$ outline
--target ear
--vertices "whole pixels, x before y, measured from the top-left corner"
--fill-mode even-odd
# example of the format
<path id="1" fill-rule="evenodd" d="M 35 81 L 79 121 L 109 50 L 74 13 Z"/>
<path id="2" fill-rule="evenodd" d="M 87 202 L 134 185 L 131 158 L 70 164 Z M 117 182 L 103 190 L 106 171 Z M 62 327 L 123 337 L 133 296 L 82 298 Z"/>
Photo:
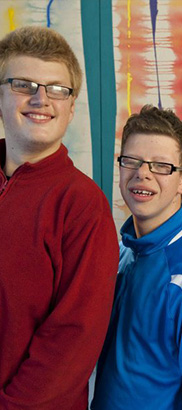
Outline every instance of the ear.
<path id="1" fill-rule="evenodd" d="M 75 99 L 77 98 L 73 97 L 72 96 L 72 100 L 70 108 L 69 123 L 71 122 L 74 116 L 75 108 Z"/>
<path id="2" fill-rule="evenodd" d="M 180 179 L 178 187 L 178 191 L 177 191 L 181 196 L 182 194 L 182 172 L 180 172 Z"/>

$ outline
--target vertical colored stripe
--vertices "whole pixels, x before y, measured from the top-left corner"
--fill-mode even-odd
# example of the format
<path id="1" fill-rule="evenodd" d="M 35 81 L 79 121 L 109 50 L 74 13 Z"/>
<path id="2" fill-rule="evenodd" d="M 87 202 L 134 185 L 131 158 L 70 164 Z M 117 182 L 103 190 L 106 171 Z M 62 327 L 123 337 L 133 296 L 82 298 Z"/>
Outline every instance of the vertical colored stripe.
<path id="1" fill-rule="evenodd" d="M 81 12 L 82 26 L 83 42 L 87 85 L 89 105 L 91 130 L 92 146 L 92 150 L 93 158 L 92 156 L 93 168 L 93 180 L 101 187 L 102 185 L 102 178 L 101 155 L 102 155 L 101 148 L 102 141 L 101 140 L 101 81 L 100 66 L 101 62 L 100 49 L 101 45 L 100 40 L 100 2 L 94 1 L 81 0 Z"/>
<path id="2" fill-rule="evenodd" d="M 127 67 L 127 106 L 128 114 L 130 117 L 131 113 L 131 86 L 132 78 L 131 73 L 130 54 L 130 48 L 131 30 L 131 0 L 128 0 L 127 3 L 127 30 L 128 48 Z"/>
<path id="3" fill-rule="evenodd" d="M 182 19 L 181 6 L 181 0 L 170 0 L 169 3 L 169 13 L 170 29 L 170 33 L 169 42 L 173 51 L 174 55 L 174 60 L 169 59 L 169 67 L 171 67 L 171 72 L 173 75 L 173 80 L 171 81 L 172 87 L 172 94 L 174 101 L 175 112 L 182 120 L 182 106 L 181 102 L 182 98 L 182 78 L 181 74 L 182 62 L 181 43 L 182 38 L 181 23 Z"/>
<path id="4" fill-rule="evenodd" d="M 128 114 L 130 117 L 131 113 L 131 87 L 132 77 L 130 72 L 128 71 L 127 76 L 127 104 Z M 128 69 L 129 70 L 129 66 Z"/>
<path id="5" fill-rule="evenodd" d="M 101 136 L 102 142 L 101 146 L 102 150 L 102 160 L 101 164 L 102 168 L 102 188 L 108 198 L 111 208 L 112 206 L 113 184 L 113 167 L 114 155 L 115 135 L 116 113 L 116 95 L 115 72 L 114 67 L 113 44 L 112 19 L 112 9 L 111 0 L 100 0 L 100 22 L 101 44 L 101 70 L 100 74 L 101 78 Z"/>
<path id="6" fill-rule="evenodd" d="M 14 17 L 15 13 L 13 8 L 8 8 L 9 23 L 10 31 L 13 31 L 16 27 L 15 28 Z"/>
<path id="7" fill-rule="evenodd" d="M 114 149 L 115 135 L 116 103 L 115 75 L 114 68 L 113 48 L 112 25 L 112 4 L 111 0 L 81 0 L 81 7 L 82 25 L 84 52 L 87 81 L 89 103 L 91 126 L 93 161 L 93 177 L 95 181 L 103 190 L 109 201 L 111 208 L 112 206 L 113 170 Z"/>
<path id="8" fill-rule="evenodd" d="M 158 107 L 161 108 L 162 106 L 160 92 L 160 85 L 158 68 L 157 53 L 155 37 L 156 35 L 156 26 L 158 10 L 158 4 L 157 0 L 150 0 L 150 10 L 152 27 L 153 41 L 154 51 L 155 63 L 157 80 L 158 96 Z"/>
<path id="9" fill-rule="evenodd" d="M 47 7 L 47 27 L 50 27 L 51 25 L 50 12 L 51 6 L 54 0 L 50 0 Z"/>
<path id="10" fill-rule="evenodd" d="M 131 0 L 128 0 L 127 5 L 128 19 L 127 24 L 128 28 L 128 32 L 130 30 L 131 22 Z"/>

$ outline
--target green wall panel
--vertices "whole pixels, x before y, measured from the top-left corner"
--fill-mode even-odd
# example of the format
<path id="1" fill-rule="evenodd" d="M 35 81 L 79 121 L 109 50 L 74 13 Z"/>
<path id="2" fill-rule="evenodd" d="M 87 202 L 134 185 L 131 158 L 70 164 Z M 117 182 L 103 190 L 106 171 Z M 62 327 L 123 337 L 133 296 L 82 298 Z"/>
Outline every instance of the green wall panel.
<path id="1" fill-rule="evenodd" d="M 93 177 L 96 183 L 103 189 L 112 207 L 113 164 L 114 156 L 115 130 L 116 106 L 115 74 L 114 69 L 113 49 L 112 26 L 112 4 L 111 0 L 81 0 L 81 7 L 83 40 L 88 91 L 89 106 L 90 114 L 92 139 L 93 161 Z"/>

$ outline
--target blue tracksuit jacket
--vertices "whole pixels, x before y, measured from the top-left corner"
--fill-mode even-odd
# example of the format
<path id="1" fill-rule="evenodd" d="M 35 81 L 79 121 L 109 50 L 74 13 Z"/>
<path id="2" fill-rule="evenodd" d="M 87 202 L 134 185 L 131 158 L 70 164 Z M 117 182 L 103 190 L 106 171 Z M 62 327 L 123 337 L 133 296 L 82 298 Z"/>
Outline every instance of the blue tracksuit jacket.
<path id="1" fill-rule="evenodd" d="M 182 207 L 178 212 L 158 228 L 149 234 L 137 239 L 134 230 L 132 216 L 127 220 L 121 229 L 122 241 L 120 248 L 120 263 L 114 305 L 110 325 L 107 336 L 99 362 L 95 394 L 91 409 L 96 410 L 182 410 Z"/>

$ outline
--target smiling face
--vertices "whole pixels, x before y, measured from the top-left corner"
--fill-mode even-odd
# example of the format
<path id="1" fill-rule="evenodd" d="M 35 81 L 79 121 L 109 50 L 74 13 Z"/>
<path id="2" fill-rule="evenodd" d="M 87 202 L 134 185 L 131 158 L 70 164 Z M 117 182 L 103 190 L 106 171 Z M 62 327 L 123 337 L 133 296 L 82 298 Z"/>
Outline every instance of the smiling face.
<path id="1" fill-rule="evenodd" d="M 173 215 L 181 207 L 182 180 L 182 176 L 180 172 L 174 172 L 170 175 L 161 175 L 152 173 L 149 169 L 148 164 L 144 163 L 138 170 L 127 169 L 120 166 L 120 185 L 121 193 L 126 203 L 133 215 L 134 222 L 136 233 L 138 237 L 148 233 L 159 226 Z M 128 137 L 124 147 L 123 155 L 137 158 L 142 160 L 163 162 L 167 163 L 171 163 L 176 166 L 180 166 L 180 156 L 178 143 L 171 137 L 163 135 L 155 135 L 135 134 Z"/>
<path id="2" fill-rule="evenodd" d="M 46 152 L 46 156 L 56 151 L 59 147 L 63 136 L 70 121 L 72 120 L 74 112 L 74 99 L 71 95 L 67 100 L 59 100 L 48 98 L 44 87 L 40 87 L 35 95 L 28 95 L 22 94 L 12 91 L 10 84 L 1 85 L 0 100 L 0 107 L 1 115 L 5 131 L 6 141 L 7 147 L 9 151 L 13 150 L 19 152 Z M 71 87 L 70 76 L 66 65 L 60 62 L 54 62 L 44 61 L 38 58 L 26 56 L 17 56 L 9 60 L 6 71 L 5 78 L 18 78 L 31 80 L 43 84 L 58 84 Z"/>

